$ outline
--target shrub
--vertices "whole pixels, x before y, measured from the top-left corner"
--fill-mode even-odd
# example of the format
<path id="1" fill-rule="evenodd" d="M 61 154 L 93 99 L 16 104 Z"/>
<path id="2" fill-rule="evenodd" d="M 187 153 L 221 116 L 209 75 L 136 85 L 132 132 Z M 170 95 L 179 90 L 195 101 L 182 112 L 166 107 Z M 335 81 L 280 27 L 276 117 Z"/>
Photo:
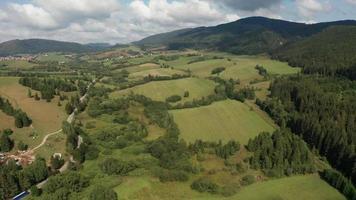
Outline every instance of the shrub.
<path id="1" fill-rule="evenodd" d="M 35 185 L 33 185 L 30 189 L 32 195 L 35 196 L 40 196 L 42 194 L 42 190 L 40 189 Z"/>
<path id="2" fill-rule="evenodd" d="M 107 158 L 105 161 L 100 164 L 100 169 L 105 173 L 109 175 L 126 175 L 128 172 L 132 171 L 137 168 L 136 164 L 132 162 L 125 161 L 119 160 L 112 158 Z"/>
<path id="3" fill-rule="evenodd" d="M 118 195 L 117 194 L 113 189 L 101 186 L 102 185 L 97 185 L 91 192 L 89 198 L 89 200 L 116 200 L 118 199 Z"/>
<path id="4" fill-rule="evenodd" d="M 252 175 L 248 175 L 244 176 L 241 180 L 241 184 L 244 185 L 249 185 L 255 183 L 256 180 L 254 176 Z"/>
<path id="5" fill-rule="evenodd" d="M 188 181 L 189 177 L 187 173 L 183 171 L 179 170 L 160 170 L 158 176 L 161 182 L 171 182 L 176 181 L 183 182 Z"/>
<path id="6" fill-rule="evenodd" d="M 219 188 L 219 186 L 217 184 L 206 178 L 201 178 L 197 180 L 196 180 L 191 184 L 191 188 L 194 190 L 201 192 L 207 192 L 212 193 L 214 194 L 218 192 Z"/>
<path id="7" fill-rule="evenodd" d="M 166 102 L 174 103 L 180 101 L 181 101 L 182 97 L 181 99 L 181 96 L 177 95 L 172 95 L 174 96 L 171 96 L 167 98 L 166 97 Z"/>
<path id="8" fill-rule="evenodd" d="M 211 73 L 212 75 L 217 74 L 219 74 L 225 70 L 225 67 L 218 67 L 214 69 L 213 69 Z"/>

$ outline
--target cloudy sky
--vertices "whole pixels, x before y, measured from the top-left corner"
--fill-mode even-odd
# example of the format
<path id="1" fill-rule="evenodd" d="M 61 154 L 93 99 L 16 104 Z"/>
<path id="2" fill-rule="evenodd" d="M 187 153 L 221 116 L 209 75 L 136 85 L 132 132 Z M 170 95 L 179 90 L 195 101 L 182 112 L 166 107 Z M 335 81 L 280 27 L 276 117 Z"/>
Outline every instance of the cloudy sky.
<path id="1" fill-rule="evenodd" d="M 0 42 L 12 39 L 41 38 L 69 41 L 84 43 L 95 42 L 126 43 L 140 39 L 149 35 L 188 27 L 207 26 L 233 21 L 247 16 L 262 16 L 309 23 L 347 19 L 356 19 L 356 0 L 0 0 Z"/>

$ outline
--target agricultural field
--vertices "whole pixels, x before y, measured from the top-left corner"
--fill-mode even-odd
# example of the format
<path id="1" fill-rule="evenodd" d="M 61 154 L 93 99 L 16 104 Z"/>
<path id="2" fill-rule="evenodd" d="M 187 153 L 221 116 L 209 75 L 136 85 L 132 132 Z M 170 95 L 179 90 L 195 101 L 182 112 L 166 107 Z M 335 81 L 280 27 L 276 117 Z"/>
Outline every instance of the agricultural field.
<path id="1" fill-rule="evenodd" d="M 131 92 L 144 95 L 158 101 L 165 101 L 166 98 L 174 95 L 178 95 L 183 96 L 185 91 L 189 91 L 189 97 L 182 99 L 182 102 L 191 101 L 194 99 L 199 99 L 214 93 L 215 82 L 209 80 L 196 78 L 185 78 L 185 79 L 162 81 L 156 81 L 124 90 L 118 91 L 111 94 L 111 97 L 115 98 L 123 95 L 127 95 L 131 93 Z"/>
<path id="2" fill-rule="evenodd" d="M 4 69 L 11 70 L 21 69 L 22 70 L 27 70 L 32 68 L 37 65 L 36 64 L 28 62 L 29 61 L 0 61 L 0 70 Z"/>
<path id="3" fill-rule="evenodd" d="M 57 107 L 58 97 L 52 100 L 52 102 L 48 103 L 42 100 L 40 101 L 35 101 L 34 99 L 27 96 L 28 92 L 28 89 L 18 83 L 18 78 L 14 77 L 0 77 L 0 95 L 10 100 L 10 101 L 14 107 L 19 108 L 26 112 L 33 121 L 33 123 L 31 127 L 19 129 L 15 128 L 13 120 L 11 121 L 6 115 L 3 121 L 6 123 L 0 123 L 1 126 L 0 129 L 8 128 L 12 128 L 14 130 L 14 134 L 11 136 L 17 141 L 22 141 L 29 145 L 30 149 L 40 143 L 45 135 L 49 133 L 54 132 L 61 129 L 62 121 L 66 119 L 66 115 L 64 111 L 64 106 L 60 107 Z M 0 116 L 3 116 L 3 112 L 2 114 Z"/>
<path id="4" fill-rule="evenodd" d="M 346 198 L 342 195 L 335 189 L 322 180 L 316 175 L 308 175 L 306 176 L 298 176 L 278 179 L 260 183 L 257 183 L 241 189 L 232 199 L 266 200 L 298 200 L 302 199 L 325 200 L 346 200 Z"/>
<path id="5" fill-rule="evenodd" d="M 145 70 L 133 73 L 129 75 L 129 78 L 133 78 L 133 79 L 137 78 L 141 79 L 147 76 L 162 76 L 169 77 L 175 74 L 183 75 L 186 74 L 186 73 L 182 71 L 169 68 L 159 68 L 157 69 L 153 69 Z"/>
<path id="6" fill-rule="evenodd" d="M 130 73 L 135 73 L 147 70 L 159 69 L 160 67 L 160 66 L 154 63 L 144 63 L 146 64 L 142 64 L 135 66 L 133 66 L 122 69 L 115 70 L 115 72 L 123 70 L 127 70 Z"/>
<path id="7" fill-rule="evenodd" d="M 60 53 L 45 53 L 47 54 L 42 54 L 37 57 L 38 62 L 39 61 L 46 62 L 51 61 L 62 62 L 66 62 L 70 60 L 69 58 L 64 55 L 66 54 Z"/>
<path id="8" fill-rule="evenodd" d="M 227 100 L 226 101 L 216 102 L 209 106 L 187 109 L 170 111 L 181 132 L 181 137 L 188 142 L 193 142 L 198 139 L 201 139 L 207 141 L 220 141 L 218 140 L 227 141 L 232 139 L 238 141 L 242 144 L 246 144 L 250 138 L 253 138 L 263 131 L 271 132 L 274 130 L 273 125 L 265 120 L 247 105 L 237 101 Z"/>

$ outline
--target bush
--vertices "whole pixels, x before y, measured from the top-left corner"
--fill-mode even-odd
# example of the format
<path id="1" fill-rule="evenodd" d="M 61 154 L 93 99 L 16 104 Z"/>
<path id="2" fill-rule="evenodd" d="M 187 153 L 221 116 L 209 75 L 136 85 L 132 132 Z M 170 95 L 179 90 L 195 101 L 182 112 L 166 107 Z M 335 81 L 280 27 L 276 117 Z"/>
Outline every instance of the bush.
<path id="1" fill-rule="evenodd" d="M 219 74 L 225 70 L 225 67 L 220 67 L 213 69 L 211 73 L 212 75 L 217 74 Z"/>
<path id="2" fill-rule="evenodd" d="M 21 141 L 17 144 L 17 146 L 20 151 L 24 151 L 27 150 L 28 147 L 29 146 Z"/>
<path id="3" fill-rule="evenodd" d="M 40 196 L 42 194 L 42 190 L 40 189 L 35 185 L 33 185 L 30 189 L 31 194 L 34 196 Z"/>
<path id="4" fill-rule="evenodd" d="M 219 186 L 217 184 L 206 178 L 201 178 L 197 180 L 196 180 L 191 184 L 191 188 L 194 190 L 201 192 L 207 192 L 215 194 L 218 192 L 219 188 Z"/>
<path id="5" fill-rule="evenodd" d="M 256 181 L 255 177 L 252 175 L 247 175 L 243 177 L 241 181 L 241 184 L 244 185 L 249 185 L 255 183 Z"/>
<path id="6" fill-rule="evenodd" d="M 183 171 L 179 170 L 160 170 L 158 176 L 161 182 L 171 182 L 176 181 L 183 182 L 188 181 L 189 177 L 187 173 Z"/>
<path id="7" fill-rule="evenodd" d="M 89 200 L 116 200 L 118 199 L 118 195 L 117 194 L 113 189 L 101 186 L 102 185 L 97 185 L 91 192 L 89 198 Z"/>
<path id="8" fill-rule="evenodd" d="M 128 172 L 132 171 L 137 168 L 136 164 L 132 162 L 125 161 L 119 160 L 112 158 L 107 158 L 105 161 L 100 164 L 100 169 L 105 173 L 109 175 L 126 175 Z"/>
<path id="9" fill-rule="evenodd" d="M 181 101 L 182 97 L 181 99 L 181 96 L 177 95 L 172 95 L 174 96 L 171 96 L 167 98 L 166 97 L 166 102 L 174 103 L 180 101 Z"/>
<path id="10" fill-rule="evenodd" d="M 190 95 L 189 91 L 185 91 L 184 94 L 185 99 L 186 98 L 190 96 Z"/>

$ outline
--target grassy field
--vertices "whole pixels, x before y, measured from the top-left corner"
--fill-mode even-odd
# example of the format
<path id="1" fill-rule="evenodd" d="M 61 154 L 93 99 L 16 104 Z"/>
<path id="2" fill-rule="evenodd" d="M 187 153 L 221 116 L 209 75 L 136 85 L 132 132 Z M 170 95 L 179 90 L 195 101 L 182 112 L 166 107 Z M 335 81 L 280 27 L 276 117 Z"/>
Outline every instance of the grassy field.
<path id="1" fill-rule="evenodd" d="M 182 102 L 189 101 L 213 94 L 214 92 L 215 83 L 209 80 L 196 78 L 187 78 L 185 79 L 174 80 L 164 81 L 158 81 L 152 82 L 142 85 L 137 86 L 132 88 L 115 92 L 111 94 L 111 97 L 117 97 L 129 94 L 131 91 L 135 93 L 144 95 L 158 101 L 165 101 L 166 98 L 173 95 L 178 95 L 183 96 L 185 91 L 189 91 L 190 96 L 182 99 Z"/>
<path id="2" fill-rule="evenodd" d="M 30 69 L 35 66 L 36 66 L 36 64 L 28 62 L 29 61 L 0 61 L 0 69 Z"/>
<path id="3" fill-rule="evenodd" d="M 171 76 L 175 74 L 185 74 L 185 72 L 177 70 L 176 70 L 169 68 L 156 68 L 158 69 L 153 69 L 145 70 L 137 72 L 130 74 L 129 78 L 139 78 L 141 79 L 145 77 L 150 75 L 153 76 Z"/>
<path id="4" fill-rule="evenodd" d="M 154 63 L 145 63 L 147 64 L 142 64 L 135 66 L 124 68 L 126 70 L 130 73 L 134 73 L 146 70 L 159 69 L 160 67 L 160 66 Z M 124 70 L 122 69 L 117 69 L 119 70 L 115 70 L 118 71 Z"/>
<path id="5" fill-rule="evenodd" d="M 48 53 L 46 54 L 42 54 L 39 56 L 37 58 L 38 61 L 44 61 L 42 62 L 50 61 L 65 62 L 70 60 L 63 54 L 61 53 Z"/>
<path id="6" fill-rule="evenodd" d="M 197 139 L 202 139 L 208 141 L 216 141 L 220 140 L 225 141 L 232 139 L 236 140 L 243 144 L 247 143 L 249 139 L 254 137 L 265 130 L 270 132 L 274 130 L 273 125 L 270 124 L 254 111 L 249 109 L 251 108 L 246 105 L 237 101 L 227 100 L 226 101 L 216 102 L 209 106 L 189 109 L 177 110 L 171 111 L 178 126 L 181 131 L 181 137 L 189 142 L 193 142 Z"/>
<path id="7" fill-rule="evenodd" d="M 27 94 L 28 88 L 21 86 L 18 82 L 18 78 L 12 77 L 0 77 L 0 95 L 10 100 L 13 106 L 20 108 L 26 112 L 33 121 L 33 127 L 18 129 L 14 127 L 14 122 L 9 121 L 9 118 L 5 116 L 0 120 L 6 123 L 0 123 L 0 129 L 8 128 L 12 128 L 15 133 L 11 136 L 17 141 L 23 141 L 31 147 L 38 145 L 46 134 L 59 130 L 61 127 L 62 121 L 66 119 L 66 115 L 64 111 L 64 106 L 60 107 L 57 107 L 58 97 L 54 98 L 50 104 L 44 101 L 36 101 L 32 98 L 28 98 Z"/>
<path id="8" fill-rule="evenodd" d="M 303 199 L 318 200 L 346 200 L 346 198 L 342 195 L 335 189 L 330 186 L 325 182 L 315 175 L 310 175 L 306 176 L 298 176 L 279 179 L 269 181 L 261 183 L 257 183 L 247 187 L 241 189 L 232 199 L 265 200 L 299 200 Z"/>
<path id="9" fill-rule="evenodd" d="M 190 181 L 187 183 L 172 182 L 174 183 L 162 183 L 158 180 L 149 176 L 137 177 L 129 177 L 125 178 L 123 183 L 115 188 L 115 190 L 118 194 L 120 198 L 125 200 L 134 199 L 150 200 L 157 199 L 191 199 L 202 200 L 208 199 L 215 200 L 219 199 L 242 200 L 298 200 L 302 199 L 319 200 L 346 200 L 339 192 L 315 175 L 309 175 L 305 176 L 298 176 L 279 179 L 254 184 L 240 189 L 235 196 L 228 197 L 224 197 L 217 195 L 213 195 L 206 193 L 199 193 L 190 189 Z"/>

